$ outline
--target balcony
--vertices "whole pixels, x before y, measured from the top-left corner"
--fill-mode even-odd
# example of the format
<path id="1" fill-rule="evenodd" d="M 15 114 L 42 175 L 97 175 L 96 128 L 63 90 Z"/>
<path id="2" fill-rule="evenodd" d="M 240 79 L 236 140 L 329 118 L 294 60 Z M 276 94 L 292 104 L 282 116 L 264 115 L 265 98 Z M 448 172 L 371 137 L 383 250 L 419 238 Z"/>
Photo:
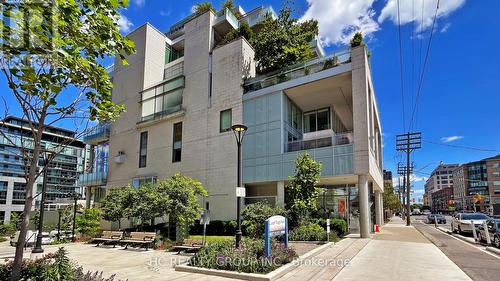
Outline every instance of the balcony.
<path id="1" fill-rule="evenodd" d="M 103 123 L 105 124 L 100 124 L 91 128 L 86 131 L 83 137 L 83 141 L 88 144 L 95 145 L 100 143 L 109 139 L 110 134 L 110 130 L 111 124 L 109 123 Z"/>
<path id="2" fill-rule="evenodd" d="M 239 21 L 233 13 L 227 8 L 226 9 L 222 11 L 223 12 L 217 14 L 217 17 L 214 23 L 214 27 L 216 31 L 222 34 L 225 34 L 239 27 Z"/>
<path id="3" fill-rule="evenodd" d="M 277 15 L 276 13 L 271 6 L 265 7 L 261 6 L 249 12 L 244 15 L 243 16 L 241 20 L 247 22 L 250 27 L 252 27 L 262 22 L 265 18 L 268 13 L 273 19 L 277 19 Z"/>
<path id="4" fill-rule="evenodd" d="M 78 184 L 81 186 L 96 186 L 105 185 L 107 181 L 107 171 L 100 171 L 102 172 L 85 173 L 80 175 L 78 180 Z"/>
<path id="5" fill-rule="evenodd" d="M 327 137 L 307 140 L 292 141 L 287 143 L 285 150 L 287 152 L 293 152 L 297 151 L 314 149 L 318 148 L 336 146 L 352 144 L 353 142 L 353 137 L 351 132 L 347 132 L 349 133 L 336 134 L 331 137 Z"/>
<path id="6" fill-rule="evenodd" d="M 349 50 L 334 53 L 327 56 L 314 59 L 293 65 L 282 70 L 273 72 L 260 76 L 246 80 L 244 84 L 244 93 L 258 90 L 272 86 L 294 79 L 302 77 L 319 72 L 344 64 L 349 63 L 351 59 Z"/>

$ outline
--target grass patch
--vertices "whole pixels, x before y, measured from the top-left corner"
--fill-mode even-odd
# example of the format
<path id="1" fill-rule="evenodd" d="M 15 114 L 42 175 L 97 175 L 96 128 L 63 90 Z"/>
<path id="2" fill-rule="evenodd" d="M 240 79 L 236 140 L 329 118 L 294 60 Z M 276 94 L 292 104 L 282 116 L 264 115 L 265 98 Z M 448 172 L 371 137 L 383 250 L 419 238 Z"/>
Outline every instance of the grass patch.
<path id="1" fill-rule="evenodd" d="M 232 236 L 206 236 L 206 241 L 207 243 L 216 242 L 229 241 L 234 239 L 236 237 Z M 189 239 L 198 240 L 203 240 L 203 235 L 191 235 L 190 234 Z"/>

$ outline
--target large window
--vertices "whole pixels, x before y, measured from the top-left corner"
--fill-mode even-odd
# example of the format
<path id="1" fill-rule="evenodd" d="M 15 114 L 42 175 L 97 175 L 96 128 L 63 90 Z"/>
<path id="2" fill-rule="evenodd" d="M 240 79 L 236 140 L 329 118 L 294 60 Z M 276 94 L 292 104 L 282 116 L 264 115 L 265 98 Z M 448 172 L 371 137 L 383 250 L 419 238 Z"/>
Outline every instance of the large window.
<path id="1" fill-rule="evenodd" d="M 146 167 L 147 157 L 147 147 L 148 137 L 148 133 L 146 130 L 145 132 L 141 132 L 140 137 L 139 157 L 139 168 L 141 168 Z"/>
<path id="2" fill-rule="evenodd" d="M 142 104 L 142 114 L 141 112 L 142 121 L 153 119 L 158 116 L 167 115 L 181 110 L 182 102 L 182 97 L 184 82 L 184 77 L 180 77 L 142 92 L 141 102 Z"/>
<path id="3" fill-rule="evenodd" d="M 326 108 L 322 109 L 311 111 L 304 113 L 304 131 L 305 133 L 312 132 L 329 129 L 331 128 L 330 123 L 330 110 L 329 108 Z"/>
<path id="4" fill-rule="evenodd" d="M 174 124 L 173 129 L 173 143 L 172 158 L 172 162 L 179 162 L 181 161 L 182 143 L 182 122 Z"/>
<path id="5" fill-rule="evenodd" d="M 231 130 L 232 122 L 232 110 L 230 109 L 225 110 L 220 112 L 220 132 L 225 132 Z"/>

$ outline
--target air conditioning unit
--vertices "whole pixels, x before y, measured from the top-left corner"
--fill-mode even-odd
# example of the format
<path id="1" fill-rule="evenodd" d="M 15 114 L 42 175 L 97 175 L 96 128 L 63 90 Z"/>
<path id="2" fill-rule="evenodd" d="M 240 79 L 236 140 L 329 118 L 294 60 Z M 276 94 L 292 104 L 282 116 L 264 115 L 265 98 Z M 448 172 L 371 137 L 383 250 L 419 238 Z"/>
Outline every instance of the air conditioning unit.
<path id="1" fill-rule="evenodd" d="M 126 156 L 124 152 L 125 151 L 118 151 L 118 153 L 114 158 L 114 162 L 118 164 L 124 163 L 125 161 Z"/>

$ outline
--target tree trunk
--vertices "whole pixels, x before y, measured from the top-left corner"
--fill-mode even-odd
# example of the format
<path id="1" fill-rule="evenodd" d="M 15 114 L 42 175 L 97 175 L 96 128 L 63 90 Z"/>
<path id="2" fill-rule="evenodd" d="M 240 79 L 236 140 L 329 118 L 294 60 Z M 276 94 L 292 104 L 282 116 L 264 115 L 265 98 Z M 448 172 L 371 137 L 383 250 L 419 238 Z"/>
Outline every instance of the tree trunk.
<path id="1" fill-rule="evenodd" d="M 12 271 L 12 280 L 19 280 L 20 278 L 23 256 L 26 237 L 32 205 L 33 205 L 33 187 L 36 179 L 37 169 L 40 152 L 40 147 L 41 131 L 39 131 L 34 142 L 33 156 L 30 165 L 29 170 L 29 174 L 27 182 L 25 188 L 25 203 L 19 229 L 20 232 L 19 237 L 17 242 L 15 256 Z"/>

